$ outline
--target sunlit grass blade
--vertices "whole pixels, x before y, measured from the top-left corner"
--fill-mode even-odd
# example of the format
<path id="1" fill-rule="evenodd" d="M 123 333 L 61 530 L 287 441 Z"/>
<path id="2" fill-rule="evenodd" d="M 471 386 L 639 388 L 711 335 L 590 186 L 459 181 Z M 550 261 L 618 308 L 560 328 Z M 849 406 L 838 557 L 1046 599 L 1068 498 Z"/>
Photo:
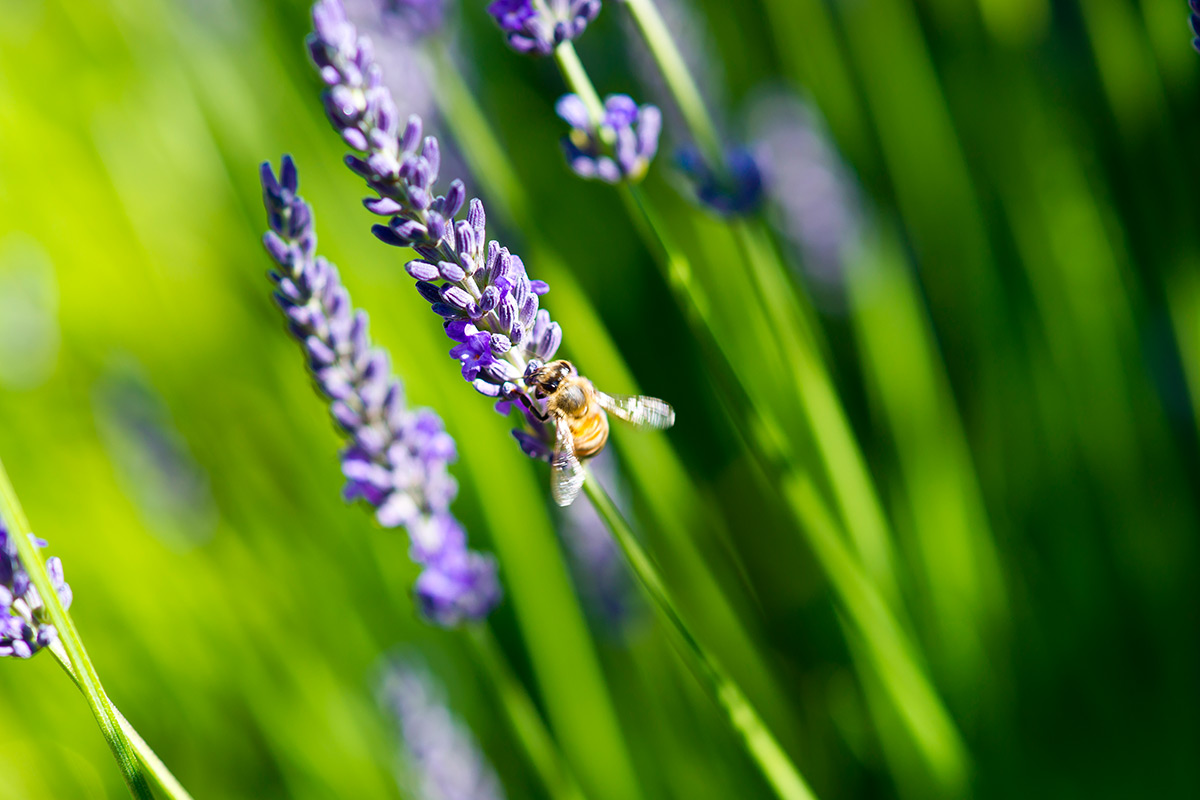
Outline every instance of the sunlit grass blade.
<path id="1" fill-rule="evenodd" d="M 965 435 L 923 307 L 895 242 L 883 236 L 864 243 L 844 273 L 852 305 L 851 316 L 861 351 L 865 382 L 876 399 L 897 452 L 904 491 L 898 501 L 911 519 L 916 562 L 924 587 L 921 605 L 931 627 L 928 649 L 947 666 L 951 685 L 963 700 L 989 690 L 993 670 L 987 647 L 999 635 L 1008 612 L 999 559 Z"/>

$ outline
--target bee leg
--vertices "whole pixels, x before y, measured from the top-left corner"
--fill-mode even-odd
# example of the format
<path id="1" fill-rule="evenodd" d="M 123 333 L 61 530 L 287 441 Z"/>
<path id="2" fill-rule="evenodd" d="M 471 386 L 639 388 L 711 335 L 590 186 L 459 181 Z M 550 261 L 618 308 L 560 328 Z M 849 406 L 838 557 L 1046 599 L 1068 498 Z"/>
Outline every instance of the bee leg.
<path id="1" fill-rule="evenodd" d="M 518 398 L 522 405 L 534 416 L 541 422 L 548 422 L 551 417 L 535 405 L 528 396 L 523 394 L 518 394 Z"/>

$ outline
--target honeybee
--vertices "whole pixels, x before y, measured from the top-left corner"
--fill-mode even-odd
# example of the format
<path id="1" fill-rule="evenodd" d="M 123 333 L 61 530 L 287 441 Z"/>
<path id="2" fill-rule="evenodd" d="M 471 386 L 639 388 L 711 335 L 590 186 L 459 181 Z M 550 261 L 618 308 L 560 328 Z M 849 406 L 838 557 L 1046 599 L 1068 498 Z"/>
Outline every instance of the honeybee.
<path id="1" fill-rule="evenodd" d="M 663 400 L 645 396 L 609 395 L 596 389 L 588 379 L 580 375 L 570 361 L 557 360 L 544 365 L 535 360 L 530 362 L 523 380 L 537 398 L 546 400 L 546 412 L 531 407 L 532 412 L 543 421 L 554 421 L 556 441 L 553 453 L 551 487 L 554 500 L 560 506 L 570 505 L 579 493 L 584 481 L 584 473 L 580 462 L 596 455 L 606 444 L 609 432 L 607 412 L 641 429 L 660 430 L 672 427 L 675 417 L 673 408 Z"/>

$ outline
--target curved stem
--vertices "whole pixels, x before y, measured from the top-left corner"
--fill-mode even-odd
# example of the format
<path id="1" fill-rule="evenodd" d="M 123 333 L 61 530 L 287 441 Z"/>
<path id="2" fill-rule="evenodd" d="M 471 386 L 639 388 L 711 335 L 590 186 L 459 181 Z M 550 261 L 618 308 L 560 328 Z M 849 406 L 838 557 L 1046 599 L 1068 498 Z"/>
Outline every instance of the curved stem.
<path id="1" fill-rule="evenodd" d="M 660 612 L 678 636 L 684 657 L 702 683 L 725 713 L 730 724 L 740 735 L 749 754 L 762 771 L 777 795 L 784 800 L 816 800 L 815 796 L 740 688 L 695 637 L 676 609 L 657 570 L 605 490 L 586 468 L 584 490 L 622 548 L 635 575 Z"/>
<path id="2" fill-rule="evenodd" d="M 148 744 L 114 705 L 113 710 L 122 730 L 132 745 L 138 760 L 146 770 L 160 792 L 173 800 L 192 800 L 192 796 L 179 782 Z M 59 664 L 78 689 L 83 690 L 83 685 L 71 665 L 65 651 L 60 642 L 55 641 L 48 648 Z"/>
<path id="3" fill-rule="evenodd" d="M 524 748 L 531 764 L 540 776 L 549 796 L 557 800 L 586 800 L 585 796 L 559 754 L 556 746 L 542 718 L 525 689 L 513 673 L 507 659 L 489 628 L 483 624 L 469 627 L 467 637 L 479 661 L 494 681 L 511 726 Z"/>
<path id="4" fill-rule="evenodd" d="M 72 620 L 67 613 L 48 574 L 39 548 L 33 544 L 29 525 L 2 462 L 0 462 L 0 514 L 8 526 L 22 565 L 28 573 L 52 622 L 95 718 L 118 763 L 131 794 L 140 800 L 154 800 L 131 743 L 120 725 L 115 708 L 106 695 Z"/>

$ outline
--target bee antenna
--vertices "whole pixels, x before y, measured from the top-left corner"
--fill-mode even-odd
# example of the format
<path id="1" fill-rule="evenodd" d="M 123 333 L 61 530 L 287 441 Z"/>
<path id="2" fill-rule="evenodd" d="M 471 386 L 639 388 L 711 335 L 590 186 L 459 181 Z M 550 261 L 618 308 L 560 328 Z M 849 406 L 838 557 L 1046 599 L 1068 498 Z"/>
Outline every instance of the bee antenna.
<path id="1" fill-rule="evenodd" d="M 543 364 L 540 360 L 532 359 L 527 364 L 523 377 L 527 379 L 538 370 L 542 368 Z"/>

